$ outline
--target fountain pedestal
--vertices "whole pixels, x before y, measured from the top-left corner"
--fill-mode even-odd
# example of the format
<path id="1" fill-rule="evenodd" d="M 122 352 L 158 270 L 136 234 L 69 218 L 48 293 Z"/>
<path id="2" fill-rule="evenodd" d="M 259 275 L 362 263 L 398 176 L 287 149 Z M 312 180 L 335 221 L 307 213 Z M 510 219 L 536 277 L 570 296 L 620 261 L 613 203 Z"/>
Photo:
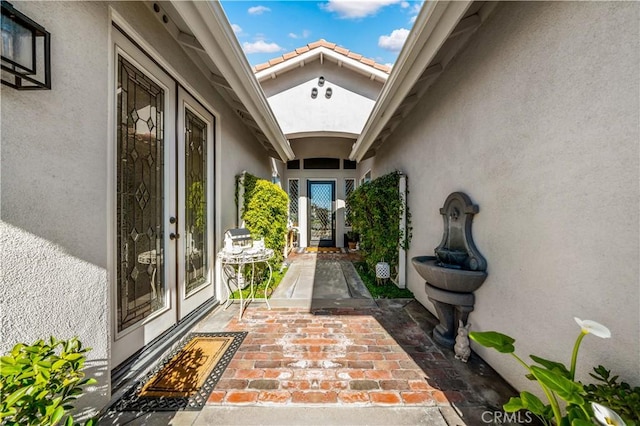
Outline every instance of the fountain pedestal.
<path id="1" fill-rule="evenodd" d="M 430 301 L 434 304 L 440 323 L 435 328 L 433 334 L 434 340 L 441 345 L 454 348 L 459 321 L 466 325 L 470 313 L 474 308 L 475 297 L 473 292 L 481 286 L 487 277 L 487 262 L 474 245 L 471 231 L 472 219 L 479 210 L 478 206 L 473 204 L 467 194 L 457 192 L 449 195 L 440 211 L 444 222 L 444 231 L 441 243 L 434 251 L 436 256 L 418 256 L 411 259 L 416 271 L 425 279 L 425 290 Z"/>
<path id="2" fill-rule="evenodd" d="M 436 326 L 433 332 L 433 337 L 436 342 L 446 347 L 453 348 L 455 343 L 458 321 L 462 321 L 463 325 L 467 323 L 469 313 L 473 311 L 474 307 L 475 297 L 473 293 L 456 293 L 442 290 L 433 286 L 425 282 L 425 289 L 428 297 L 435 307 L 440 323 Z"/>

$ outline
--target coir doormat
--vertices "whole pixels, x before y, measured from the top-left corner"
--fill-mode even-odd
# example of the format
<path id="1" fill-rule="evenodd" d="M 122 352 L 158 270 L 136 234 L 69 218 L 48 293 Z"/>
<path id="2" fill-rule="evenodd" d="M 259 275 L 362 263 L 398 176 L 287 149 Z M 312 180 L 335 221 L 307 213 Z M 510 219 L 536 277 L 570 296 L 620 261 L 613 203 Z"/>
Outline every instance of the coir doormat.
<path id="1" fill-rule="evenodd" d="M 340 253 L 343 251 L 339 248 L 335 247 L 306 247 L 304 252 L 311 253 Z"/>
<path id="2" fill-rule="evenodd" d="M 114 406 L 113 411 L 159 411 L 198 410 L 204 406 L 209 395 L 215 386 L 247 334 L 246 332 L 225 332 L 223 333 L 191 333 L 184 339 L 182 344 L 171 353 L 152 371 L 130 388 Z"/>

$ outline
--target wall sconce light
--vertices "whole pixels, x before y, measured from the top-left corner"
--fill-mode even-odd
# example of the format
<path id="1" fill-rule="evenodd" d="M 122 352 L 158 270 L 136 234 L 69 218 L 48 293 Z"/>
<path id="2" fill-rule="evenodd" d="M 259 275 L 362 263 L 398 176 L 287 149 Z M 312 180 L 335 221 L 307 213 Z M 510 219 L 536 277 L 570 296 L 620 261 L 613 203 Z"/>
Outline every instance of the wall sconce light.
<path id="1" fill-rule="evenodd" d="M 1 83 L 19 90 L 51 89 L 50 60 L 50 34 L 43 27 L 15 9 L 9 2 L 3 0 L 1 4 L 1 32 L 2 44 L 1 67 L 2 71 Z"/>
<path id="2" fill-rule="evenodd" d="M 318 80 L 318 86 L 322 87 L 323 86 L 325 82 L 325 78 L 322 76 L 320 76 Z"/>
<path id="3" fill-rule="evenodd" d="M 311 92 L 311 96 L 314 100 L 317 97 L 318 93 L 318 89 L 314 87 Z"/>
<path id="4" fill-rule="evenodd" d="M 332 95 L 332 87 L 331 89 L 330 87 L 326 89 L 325 96 L 328 99 L 330 99 Z"/>

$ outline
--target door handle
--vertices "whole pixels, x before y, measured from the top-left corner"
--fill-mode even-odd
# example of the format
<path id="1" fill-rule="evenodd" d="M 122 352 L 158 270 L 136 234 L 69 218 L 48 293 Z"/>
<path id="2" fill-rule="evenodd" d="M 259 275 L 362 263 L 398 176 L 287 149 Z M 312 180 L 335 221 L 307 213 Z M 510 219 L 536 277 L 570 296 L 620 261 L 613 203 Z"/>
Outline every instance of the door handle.
<path id="1" fill-rule="evenodd" d="M 172 240 L 175 240 L 181 237 L 180 236 L 180 235 L 176 233 L 170 233 L 169 237 L 171 241 Z"/>
<path id="2" fill-rule="evenodd" d="M 169 218 L 170 225 L 171 224 L 175 224 L 177 221 L 176 217 L 173 217 L 173 216 Z"/>

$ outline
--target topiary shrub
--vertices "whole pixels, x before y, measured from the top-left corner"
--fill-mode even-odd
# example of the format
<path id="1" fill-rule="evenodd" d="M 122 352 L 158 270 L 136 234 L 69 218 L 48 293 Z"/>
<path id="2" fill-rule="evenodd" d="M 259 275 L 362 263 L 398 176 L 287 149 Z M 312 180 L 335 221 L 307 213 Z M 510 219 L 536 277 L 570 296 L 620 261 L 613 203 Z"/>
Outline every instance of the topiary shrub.
<path id="1" fill-rule="evenodd" d="M 286 240 L 288 213 L 288 195 L 277 185 L 265 180 L 259 179 L 256 183 L 242 217 L 245 223 L 246 228 L 250 231 L 254 239 L 264 238 L 266 246 L 274 250 L 275 254 L 274 261 L 278 266 L 283 260 L 283 253 Z"/>
<path id="2" fill-rule="evenodd" d="M 54 425 L 59 424 L 67 411 L 73 409 L 72 402 L 83 393 L 82 387 L 97 382 L 93 379 L 86 379 L 82 371 L 89 348 L 83 348 L 81 342 L 74 338 L 67 341 L 62 341 L 51 337 L 49 341 L 39 340 L 30 345 L 19 343 L 7 354 L 0 358 L 0 420 L 2 425 Z M 71 416 L 67 416 L 64 425 L 75 425 Z M 91 425 L 95 422 L 91 419 L 84 424 Z"/>
<path id="3" fill-rule="evenodd" d="M 400 230 L 399 226 L 401 215 L 407 208 L 406 201 L 399 191 L 400 172 L 393 172 L 362 184 L 350 194 L 347 201 L 350 207 L 349 218 L 353 228 L 359 235 L 360 249 L 364 259 L 370 271 L 375 271 L 375 264 L 383 260 L 389 263 L 393 270 L 397 270 L 399 249 L 402 247 L 408 250 L 411 236 L 410 217 L 407 209 L 407 221 L 406 229 Z"/>

